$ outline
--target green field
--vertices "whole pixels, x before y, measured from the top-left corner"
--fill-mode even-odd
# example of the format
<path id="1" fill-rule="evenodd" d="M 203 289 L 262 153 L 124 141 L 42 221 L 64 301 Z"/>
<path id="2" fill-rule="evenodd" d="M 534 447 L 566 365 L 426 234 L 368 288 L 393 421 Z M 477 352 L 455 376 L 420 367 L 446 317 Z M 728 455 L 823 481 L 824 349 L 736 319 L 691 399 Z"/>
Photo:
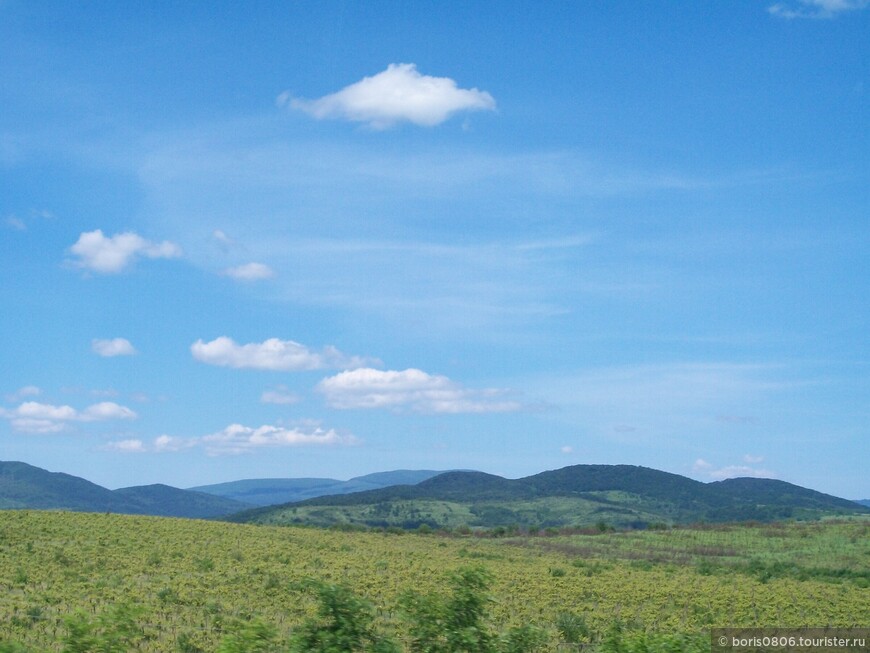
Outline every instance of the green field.
<path id="1" fill-rule="evenodd" d="M 375 629 L 411 651 L 410 627 L 400 597 L 414 591 L 418 597 L 446 594 L 448 573 L 479 566 L 490 576 L 486 627 L 496 634 L 531 623 L 546 640 L 542 651 L 603 649 L 615 625 L 652 643 L 685 636 L 702 643 L 711 626 L 867 626 L 870 596 L 870 520 L 839 521 L 593 533 L 552 533 L 533 537 L 364 532 L 245 525 L 165 518 L 59 512 L 0 511 L 0 643 L 9 651 L 15 641 L 30 651 L 87 650 L 74 648 L 76 627 L 111 640 L 112 621 L 128 621 L 128 630 L 116 634 L 121 648 L 103 650 L 194 651 L 285 650 L 301 623 L 316 616 L 317 601 L 305 584 L 308 579 L 345 586 L 371 603 Z M 256 634 L 258 627 L 269 631 L 261 649 L 239 645 L 239 633 Z"/>

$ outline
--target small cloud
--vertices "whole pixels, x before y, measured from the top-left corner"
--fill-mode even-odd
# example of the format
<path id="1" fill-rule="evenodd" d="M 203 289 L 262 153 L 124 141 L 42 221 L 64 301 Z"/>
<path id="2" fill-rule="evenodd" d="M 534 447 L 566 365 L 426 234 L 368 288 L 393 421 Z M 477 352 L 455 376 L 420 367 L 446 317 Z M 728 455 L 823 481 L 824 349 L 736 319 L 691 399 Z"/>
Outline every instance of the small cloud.
<path id="1" fill-rule="evenodd" d="M 127 268 L 138 258 L 142 257 L 154 259 L 161 258 L 176 258 L 181 256 L 181 247 L 169 241 L 158 243 L 147 240 L 132 232 L 128 232 L 106 237 L 100 229 L 90 232 L 83 232 L 76 243 L 69 250 L 77 259 L 72 262 L 75 267 L 100 274 L 117 274 Z"/>
<path id="2" fill-rule="evenodd" d="M 114 402 L 102 402 L 90 406 L 81 413 L 79 419 L 82 421 L 101 421 L 113 419 L 123 419 L 128 420 L 137 418 L 137 414 L 130 409 Z"/>
<path id="3" fill-rule="evenodd" d="M 337 348 L 330 346 L 324 347 L 322 351 L 316 352 L 297 342 L 272 338 L 260 343 L 238 344 L 230 337 L 219 337 L 207 343 L 200 339 L 191 345 L 191 352 L 194 358 L 206 364 L 227 367 L 282 371 L 295 371 L 334 368 L 355 368 L 373 362 L 369 359 L 344 355 Z"/>
<path id="4" fill-rule="evenodd" d="M 4 219 L 4 225 L 7 227 L 16 231 L 25 231 L 27 227 L 23 220 L 13 215 L 10 215 Z"/>
<path id="5" fill-rule="evenodd" d="M 798 1 L 776 3 L 768 7 L 768 12 L 772 15 L 786 19 L 797 19 L 801 18 L 818 19 L 830 19 L 844 13 L 861 10 L 870 6 L 870 0 L 796 0 Z"/>
<path id="6" fill-rule="evenodd" d="M 43 391 L 38 387 L 33 385 L 29 385 L 23 387 L 11 394 L 5 396 L 6 401 L 13 403 L 18 402 L 27 397 L 39 396 Z"/>
<path id="7" fill-rule="evenodd" d="M 236 244 L 234 240 L 227 235 L 224 231 L 218 229 L 213 231 L 212 236 L 213 240 L 220 245 L 226 247 L 231 247 Z"/>
<path id="8" fill-rule="evenodd" d="M 421 126 L 431 127 L 442 123 L 459 111 L 482 110 L 495 110 L 495 101 L 489 93 L 475 89 L 460 89 L 453 79 L 423 75 L 417 71 L 415 64 L 390 64 L 386 70 L 348 86 L 338 92 L 313 100 L 294 98 L 286 91 L 277 97 L 278 106 L 286 106 L 303 111 L 319 120 L 333 118 L 366 123 L 373 129 L 386 129 L 400 122 L 408 122 Z"/>
<path id="9" fill-rule="evenodd" d="M 696 472 L 706 471 L 712 468 L 714 466 L 712 464 L 703 459 L 699 458 L 694 462 L 692 469 Z"/>
<path id="10" fill-rule="evenodd" d="M 290 405 L 298 403 L 300 401 L 300 397 L 291 391 L 285 386 L 282 385 L 273 390 L 264 391 L 262 394 L 260 399 L 261 403 L 284 405 Z"/>
<path id="11" fill-rule="evenodd" d="M 387 408 L 395 411 L 408 410 L 424 413 L 477 413 L 514 412 L 523 409 L 522 403 L 505 398 L 509 391 L 498 389 L 471 390 L 465 388 L 444 376 L 428 374 L 418 369 L 408 369 L 401 371 L 384 371 L 368 368 L 360 368 L 346 371 L 322 380 L 317 387 L 331 407 L 341 409 L 376 408 Z"/>
<path id="12" fill-rule="evenodd" d="M 10 410 L 0 408 L 0 417 L 8 419 L 13 429 L 20 432 L 39 434 L 44 433 L 55 433 L 65 430 L 71 422 L 90 422 L 120 419 L 129 420 L 138 418 L 136 413 L 128 408 L 112 402 L 102 402 L 89 406 L 84 411 L 79 411 L 68 405 L 57 406 L 33 401 L 21 403 L 17 408 Z"/>
<path id="13" fill-rule="evenodd" d="M 91 396 L 104 398 L 111 397 L 117 397 L 120 393 L 116 390 L 112 388 L 108 388 L 104 389 L 94 389 L 89 392 Z"/>
<path id="14" fill-rule="evenodd" d="M 291 447 L 317 445 L 353 445 L 359 442 L 352 434 L 341 434 L 334 429 L 324 429 L 319 426 L 301 426 L 290 428 L 269 425 L 253 428 L 237 424 L 232 424 L 219 432 L 202 437 L 200 441 L 210 456 L 243 454 L 259 448 Z"/>
<path id="15" fill-rule="evenodd" d="M 190 448 L 196 444 L 196 440 L 189 438 L 180 438 L 171 436 L 164 434 L 154 439 L 153 450 L 156 452 L 175 452 Z"/>
<path id="16" fill-rule="evenodd" d="M 251 281 L 267 279 L 274 277 L 276 273 L 268 266 L 261 263 L 252 262 L 250 263 L 225 269 L 221 274 L 240 281 Z"/>
<path id="17" fill-rule="evenodd" d="M 126 439 L 125 440 L 115 441 L 107 443 L 102 449 L 108 451 L 115 451 L 125 453 L 145 453 L 147 450 L 141 439 Z"/>
<path id="18" fill-rule="evenodd" d="M 567 446 L 562 446 L 560 449 L 561 452 L 565 454 L 570 454 L 574 451 L 572 446 L 566 445 Z"/>
<path id="19" fill-rule="evenodd" d="M 709 472 L 709 476 L 715 480 L 722 480 L 730 478 L 748 477 L 757 478 L 776 478 L 776 474 L 769 470 L 763 469 L 759 469 L 744 465 L 733 465 L 714 470 Z"/>
<path id="20" fill-rule="evenodd" d="M 116 338 L 112 339 L 92 339 L 92 348 L 93 352 L 103 357 L 129 356 L 138 353 L 130 341 L 124 338 Z"/>
<path id="21" fill-rule="evenodd" d="M 744 465 L 730 465 L 718 468 L 714 465 L 701 458 L 697 459 L 692 467 L 692 471 L 713 480 L 722 480 L 730 478 L 744 477 L 761 478 L 776 478 L 776 474 L 769 470 L 751 466 L 762 462 L 764 457 L 748 455 L 743 456 Z"/>

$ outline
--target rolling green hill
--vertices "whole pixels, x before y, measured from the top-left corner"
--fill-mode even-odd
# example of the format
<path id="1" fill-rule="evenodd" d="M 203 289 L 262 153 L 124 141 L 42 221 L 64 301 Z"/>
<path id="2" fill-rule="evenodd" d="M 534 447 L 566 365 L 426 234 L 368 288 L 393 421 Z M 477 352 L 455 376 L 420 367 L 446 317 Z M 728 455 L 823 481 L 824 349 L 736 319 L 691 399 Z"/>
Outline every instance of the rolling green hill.
<path id="1" fill-rule="evenodd" d="M 438 471 L 428 470 L 396 470 L 370 474 L 352 478 L 346 481 L 328 478 L 284 478 L 248 479 L 195 487 L 189 489 L 256 505 L 263 506 L 299 501 L 325 495 L 337 495 L 382 488 L 395 485 L 413 485 L 442 473 Z"/>
<path id="2" fill-rule="evenodd" d="M 622 527 L 638 527 L 654 523 L 678 523 L 815 518 L 837 515 L 870 514 L 869 510 L 853 502 L 776 480 L 743 478 L 705 484 L 679 475 L 642 467 L 623 465 L 577 465 L 514 480 L 480 472 L 448 472 L 414 485 L 397 486 L 339 496 L 324 496 L 304 501 L 245 511 L 227 518 L 232 521 L 275 524 L 352 525 L 413 528 L 425 524 L 432 527 L 509 527 L 540 528 L 604 524 Z"/>
<path id="3" fill-rule="evenodd" d="M 151 485 L 125 488 L 113 491 L 78 477 L 63 473 L 52 472 L 21 462 L 0 462 L 0 509 L 48 509 L 90 512 L 104 512 L 197 518 L 215 517 L 237 512 L 251 506 L 246 503 L 198 492 L 183 490 L 164 485 Z"/>

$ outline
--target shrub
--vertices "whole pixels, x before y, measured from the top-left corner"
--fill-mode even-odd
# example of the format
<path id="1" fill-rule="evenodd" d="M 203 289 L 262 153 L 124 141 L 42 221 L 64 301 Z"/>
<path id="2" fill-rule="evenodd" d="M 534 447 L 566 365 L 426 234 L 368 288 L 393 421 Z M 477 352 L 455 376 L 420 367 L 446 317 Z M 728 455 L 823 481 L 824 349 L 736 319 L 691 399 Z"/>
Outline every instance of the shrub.
<path id="1" fill-rule="evenodd" d="M 314 581 L 303 584 L 303 588 L 314 592 L 318 599 L 317 617 L 308 620 L 297 629 L 291 640 L 290 653 L 399 653 L 399 649 L 392 641 L 377 634 L 373 626 L 372 606 L 366 601 L 356 596 L 347 587 Z"/>
<path id="2" fill-rule="evenodd" d="M 555 624 L 557 630 L 565 643 L 577 644 L 582 642 L 590 637 L 590 630 L 585 620 L 582 616 L 572 612 L 562 612 L 558 614 Z"/>
<path id="3" fill-rule="evenodd" d="M 217 649 L 217 653 L 267 653 L 277 650 L 275 641 L 277 633 L 275 627 L 258 619 L 254 619 L 247 622 L 236 623 L 222 639 Z"/>

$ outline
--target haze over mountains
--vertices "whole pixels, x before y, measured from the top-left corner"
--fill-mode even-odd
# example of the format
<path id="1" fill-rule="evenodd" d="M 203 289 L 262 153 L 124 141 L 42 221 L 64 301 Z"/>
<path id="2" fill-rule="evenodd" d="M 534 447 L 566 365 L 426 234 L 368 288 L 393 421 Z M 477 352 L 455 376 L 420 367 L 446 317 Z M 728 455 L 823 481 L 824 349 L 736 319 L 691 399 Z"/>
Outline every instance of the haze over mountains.
<path id="1" fill-rule="evenodd" d="M 623 465 L 576 465 L 513 480 L 477 471 L 400 470 L 371 474 L 344 481 L 322 478 L 282 479 L 251 479 L 185 489 L 156 484 L 111 490 L 72 475 L 48 471 L 22 462 L 0 462 L 0 509 L 52 509 L 95 512 L 111 512 L 193 518 L 221 518 L 239 522 L 322 525 L 351 524 L 364 526 L 413 528 L 425 524 L 433 527 L 580 526 L 604 522 L 611 526 L 640 527 L 655 523 L 762 520 L 870 514 L 867 506 L 773 479 L 738 478 L 706 484 L 678 475 L 642 467 Z"/>
<path id="2" fill-rule="evenodd" d="M 442 471 L 424 470 L 397 470 L 388 472 L 380 472 L 352 478 L 346 481 L 327 478 L 290 478 L 250 479 L 188 488 L 193 490 L 261 506 L 273 505 L 303 500 L 324 495 L 338 495 L 382 488 L 395 485 L 413 485 L 442 473 Z"/>

